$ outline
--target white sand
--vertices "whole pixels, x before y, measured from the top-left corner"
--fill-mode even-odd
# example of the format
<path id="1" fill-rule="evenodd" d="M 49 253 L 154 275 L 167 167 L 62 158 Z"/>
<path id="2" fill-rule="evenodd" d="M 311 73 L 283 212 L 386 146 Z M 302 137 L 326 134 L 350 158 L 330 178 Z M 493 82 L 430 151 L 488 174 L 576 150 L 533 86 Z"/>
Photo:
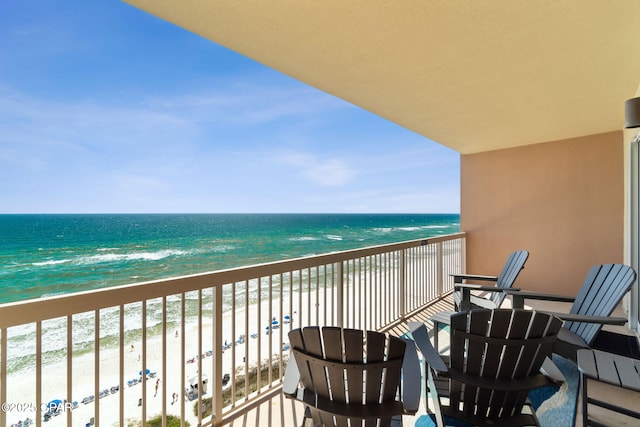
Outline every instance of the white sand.
<path id="1" fill-rule="evenodd" d="M 302 297 L 296 292 L 286 295 L 284 300 L 274 299 L 269 312 L 269 301 L 249 306 L 248 316 L 243 308 L 235 308 L 235 330 L 231 329 L 233 313 L 223 313 L 223 340 L 231 341 L 244 334 L 248 335 L 245 342 L 223 352 L 223 373 L 232 373 L 232 367 L 242 370 L 246 367 L 255 366 L 259 360 L 264 362 L 270 354 L 279 355 L 282 344 L 287 342 L 287 332 L 291 328 L 309 325 L 325 324 L 324 313 L 332 319 L 334 307 L 330 300 L 333 294 L 329 293 L 326 304 L 322 288 L 307 293 L 306 284 Z M 194 401 L 185 403 L 181 389 L 181 378 L 189 388 L 187 380 L 197 376 L 197 363 L 181 363 L 181 349 L 182 337 L 173 330 L 167 330 L 166 375 L 162 371 L 162 336 L 147 336 L 146 367 L 157 374 L 146 382 L 146 417 L 149 418 L 162 413 L 162 401 L 166 401 L 166 413 L 180 417 L 183 410 L 186 419 L 193 426 L 197 425 L 197 419 L 193 412 Z M 127 381 L 138 377 L 142 368 L 141 355 L 143 343 L 139 340 L 132 343 L 126 341 L 124 355 L 124 384 L 119 391 L 100 399 L 100 426 L 118 425 L 120 397 L 124 396 L 124 419 L 142 419 L 143 413 L 138 403 L 144 389 L 141 383 L 128 387 Z M 84 404 L 80 401 L 85 397 L 94 394 L 94 371 L 95 359 L 92 353 L 73 358 L 72 401 L 79 401 L 79 406 L 71 412 L 74 426 L 84 426 L 95 413 L 94 403 Z M 42 402 L 46 403 L 54 399 L 65 399 L 67 391 L 67 363 L 65 358 L 42 368 Z M 34 406 L 36 401 L 36 376 L 34 371 L 11 374 L 7 377 L 8 393 L 4 402 Z M 100 391 L 118 385 L 120 373 L 119 348 L 101 348 L 100 355 Z M 198 324 L 187 324 L 185 328 L 185 359 L 190 359 L 198 355 Z M 212 350 L 212 324 L 210 319 L 203 318 L 202 335 L 202 353 Z M 5 411 L 8 425 L 29 417 L 35 421 L 35 413 L 31 411 L 17 411 L 15 406 L 12 411 Z M 265 335 L 265 326 L 269 325 L 271 317 L 281 320 L 290 313 L 294 321 L 275 330 L 273 334 Z M 47 421 L 46 426 L 62 427 L 67 425 L 68 411 Z M 202 363 L 202 373 L 212 380 L 213 357 L 204 357 Z M 212 397 L 213 386 L 209 383 L 208 392 L 203 397 Z M 154 396 L 156 380 L 160 380 L 157 396 Z M 180 397 L 171 405 L 173 393 L 178 393 Z M 357 283 L 344 284 L 352 289 Z M 252 333 L 257 333 L 259 338 L 250 338 Z M 163 399 L 163 386 L 167 390 Z M 231 360 L 235 351 L 235 363 Z"/>
<path id="2" fill-rule="evenodd" d="M 197 425 L 197 419 L 193 412 L 193 406 L 197 401 L 184 401 L 181 386 L 182 368 L 180 347 L 182 340 L 178 330 L 167 331 L 166 378 L 162 372 L 162 336 L 147 336 L 146 367 L 157 374 L 154 378 L 149 378 L 146 383 L 146 411 L 148 418 L 162 413 L 163 386 L 166 386 L 166 401 L 167 413 L 180 417 L 183 401 L 185 418 L 192 426 Z M 264 331 L 269 322 L 268 300 L 262 304 L 259 318 L 257 305 L 249 306 L 249 335 L 256 333 L 260 338 L 246 337 L 245 342 L 223 352 L 223 373 L 232 373 L 232 358 L 234 352 L 239 374 L 247 366 L 256 366 L 258 361 L 258 342 L 260 346 L 260 360 L 265 361 L 269 354 L 279 354 L 282 342 L 286 342 L 289 327 L 296 327 L 296 318 L 292 324 L 284 324 L 268 336 Z M 128 387 L 127 381 L 140 377 L 142 344 L 135 341 L 133 351 L 129 343 L 125 344 L 124 359 L 124 385 L 119 391 L 99 399 L 100 425 L 118 425 L 120 394 L 124 393 L 124 409 L 125 419 L 142 419 L 142 407 L 137 405 L 143 391 L 142 382 Z M 79 406 L 72 410 L 73 426 L 84 426 L 95 413 L 94 403 L 85 404 L 81 402 L 83 398 L 94 394 L 94 373 L 95 359 L 94 354 L 87 354 L 73 358 L 72 401 L 77 401 Z M 7 377 L 8 390 L 6 403 L 25 404 L 21 411 L 15 406 L 6 412 L 8 426 L 28 417 L 35 421 L 36 412 L 25 410 L 35 405 L 36 371 L 11 374 Z M 54 399 L 65 399 L 67 387 L 67 377 L 66 358 L 42 367 L 42 400 L 44 404 Z M 100 390 L 108 389 L 119 384 L 119 348 L 102 348 L 100 352 Z M 185 359 L 190 360 L 198 356 L 198 324 L 185 324 Z M 203 319 L 202 333 L 203 353 L 212 350 L 212 323 L 205 324 Z M 235 337 L 245 334 L 245 315 L 243 309 L 236 309 Z M 184 366 L 185 386 L 189 388 L 189 379 L 197 376 L 199 364 L 186 362 Z M 232 342 L 232 313 L 225 313 L 223 317 L 223 337 Z M 202 361 L 202 372 L 211 382 L 213 356 L 205 356 Z M 53 427 L 67 425 L 67 412 L 51 418 L 45 425 Z M 273 301 L 272 315 L 280 319 L 279 301 Z M 203 398 L 212 397 L 212 384 Z M 171 405 L 173 392 L 181 396 Z M 160 379 L 157 395 L 154 387 Z"/>

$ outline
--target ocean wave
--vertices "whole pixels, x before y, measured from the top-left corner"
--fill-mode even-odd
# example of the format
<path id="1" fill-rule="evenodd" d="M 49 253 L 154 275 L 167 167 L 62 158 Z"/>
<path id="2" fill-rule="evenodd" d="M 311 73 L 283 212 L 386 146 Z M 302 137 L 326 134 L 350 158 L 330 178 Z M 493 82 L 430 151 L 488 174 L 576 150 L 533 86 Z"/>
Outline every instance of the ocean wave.
<path id="1" fill-rule="evenodd" d="M 293 237 L 286 239 L 289 241 L 315 241 L 320 240 L 319 238 L 310 236 L 302 236 L 298 237 Z"/>
<path id="2" fill-rule="evenodd" d="M 73 260 L 67 259 L 64 259 L 60 260 L 49 260 L 40 262 L 36 262 L 32 263 L 32 266 L 36 266 L 37 267 L 42 266 L 46 266 L 62 264 L 71 262 Z"/>
<path id="3" fill-rule="evenodd" d="M 451 228 L 451 224 L 445 225 L 434 225 L 412 226 L 390 227 L 377 227 L 370 230 L 376 233 L 389 233 L 398 231 L 407 232 L 418 232 L 423 230 L 438 229 L 446 229 Z"/>
<path id="4" fill-rule="evenodd" d="M 74 261 L 75 263 L 84 265 L 87 264 L 93 264 L 113 262 L 142 260 L 147 261 L 157 261 L 168 257 L 175 256 L 188 255 L 188 251 L 169 249 L 162 250 L 149 252 L 150 251 L 123 253 L 122 254 L 116 253 L 107 253 L 96 255 L 83 256 Z"/>
<path id="5" fill-rule="evenodd" d="M 330 240 L 341 241 L 343 240 L 343 238 L 342 236 L 334 235 L 326 235 L 326 238 Z"/>
<path id="6" fill-rule="evenodd" d="M 174 256 L 182 256 L 191 254 L 194 252 L 174 249 L 166 249 L 155 251 L 147 251 L 120 253 L 108 251 L 118 250 L 114 248 L 102 248 L 97 250 L 101 254 L 89 255 L 83 255 L 76 258 L 52 259 L 30 263 L 34 267 L 45 267 L 65 264 L 86 265 L 126 261 L 135 261 L 139 260 L 148 261 L 155 261 Z"/>
<path id="7" fill-rule="evenodd" d="M 391 227 L 375 227 L 377 228 L 373 228 L 372 231 L 377 232 L 387 233 L 393 231 L 393 228 Z"/>
<path id="8" fill-rule="evenodd" d="M 228 245 L 222 244 L 216 246 L 212 248 L 212 251 L 216 253 L 221 253 L 228 252 L 232 251 L 236 249 L 236 247 L 232 245 Z M 203 249 L 201 250 L 196 250 L 191 253 L 203 253 L 206 251 Z"/>

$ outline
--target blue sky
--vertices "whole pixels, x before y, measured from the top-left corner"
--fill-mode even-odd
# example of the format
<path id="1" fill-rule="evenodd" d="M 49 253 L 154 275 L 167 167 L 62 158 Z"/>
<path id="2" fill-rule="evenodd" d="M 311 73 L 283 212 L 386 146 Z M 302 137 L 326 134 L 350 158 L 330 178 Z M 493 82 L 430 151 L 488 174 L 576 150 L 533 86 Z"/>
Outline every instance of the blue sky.
<path id="1" fill-rule="evenodd" d="M 0 1 L 0 213 L 199 212 L 459 212 L 459 154 L 401 127 L 116 0 L 61 0 Z"/>

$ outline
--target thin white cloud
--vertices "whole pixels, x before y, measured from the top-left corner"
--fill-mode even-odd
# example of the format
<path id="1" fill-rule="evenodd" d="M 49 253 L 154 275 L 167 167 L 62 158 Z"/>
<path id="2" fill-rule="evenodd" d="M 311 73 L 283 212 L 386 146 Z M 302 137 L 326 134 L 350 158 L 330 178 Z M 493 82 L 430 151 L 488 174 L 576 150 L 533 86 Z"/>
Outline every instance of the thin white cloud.
<path id="1" fill-rule="evenodd" d="M 203 123 L 217 123 L 225 126 L 248 125 L 260 125 L 279 120 L 306 117 L 312 118 L 318 115 L 333 113 L 356 108 L 352 105 L 322 92 L 306 87 L 274 87 L 273 85 L 256 83 L 252 84 L 230 82 L 223 84 L 215 84 L 215 89 L 193 90 L 185 95 L 167 96 L 160 98 L 153 98 L 149 100 L 149 108 L 155 108 L 164 111 L 170 111 Z M 205 81 L 202 85 L 208 86 Z"/>
<path id="2" fill-rule="evenodd" d="M 343 186 L 349 182 L 354 173 L 343 161 L 336 159 L 329 159 L 319 163 L 308 169 L 307 175 L 317 183 L 323 186 Z"/>
<path id="3" fill-rule="evenodd" d="M 297 152 L 290 152 L 278 157 L 280 162 L 293 168 L 300 174 L 316 185 L 327 187 L 335 187 L 347 185 L 356 173 L 346 162 L 340 159 L 332 158 L 325 158 L 315 155 Z"/>

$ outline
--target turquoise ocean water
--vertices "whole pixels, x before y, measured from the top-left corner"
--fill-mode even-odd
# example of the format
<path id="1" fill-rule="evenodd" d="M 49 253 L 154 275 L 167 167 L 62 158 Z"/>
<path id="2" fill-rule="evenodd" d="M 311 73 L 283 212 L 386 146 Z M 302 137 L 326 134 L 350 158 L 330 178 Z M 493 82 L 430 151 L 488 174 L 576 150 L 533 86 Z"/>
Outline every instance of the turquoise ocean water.
<path id="1" fill-rule="evenodd" d="M 453 233 L 459 231 L 459 214 L 120 214 L 70 215 L 0 215 L 0 303 L 165 278 L 324 253 Z"/>
<path id="2" fill-rule="evenodd" d="M 459 231 L 459 214 L 352 214 L 252 214 L 124 215 L 0 215 L 0 304 L 45 296 L 160 279 L 317 254 L 454 233 Z M 35 325 L 23 325 L 11 329 L 8 351 L 8 370 L 13 373 L 32 368 L 35 358 Z M 43 359 L 46 364 L 64 357 L 66 341 L 66 320 L 62 318 L 43 322 Z M 92 352 L 94 335 L 92 312 L 74 315 L 74 355 Z M 101 315 L 103 345 L 117 345 L 119 315 L 117 309 L 106 309 Z M 147 333 L 159 334 L 163 310 L 160 304 L 150 304 L 148 308 Z M 141 334 L 138 321 L 129 322 L 127 317 L 124 322 L 128 339 L 138 339 Z M 197 314 L 197 305 L 187 308 L 187 320 Z M 172 328 L 179 318 L 169 313 L 168 324 Z M 130 315 L 138 319 L 135 309 Z"/>

